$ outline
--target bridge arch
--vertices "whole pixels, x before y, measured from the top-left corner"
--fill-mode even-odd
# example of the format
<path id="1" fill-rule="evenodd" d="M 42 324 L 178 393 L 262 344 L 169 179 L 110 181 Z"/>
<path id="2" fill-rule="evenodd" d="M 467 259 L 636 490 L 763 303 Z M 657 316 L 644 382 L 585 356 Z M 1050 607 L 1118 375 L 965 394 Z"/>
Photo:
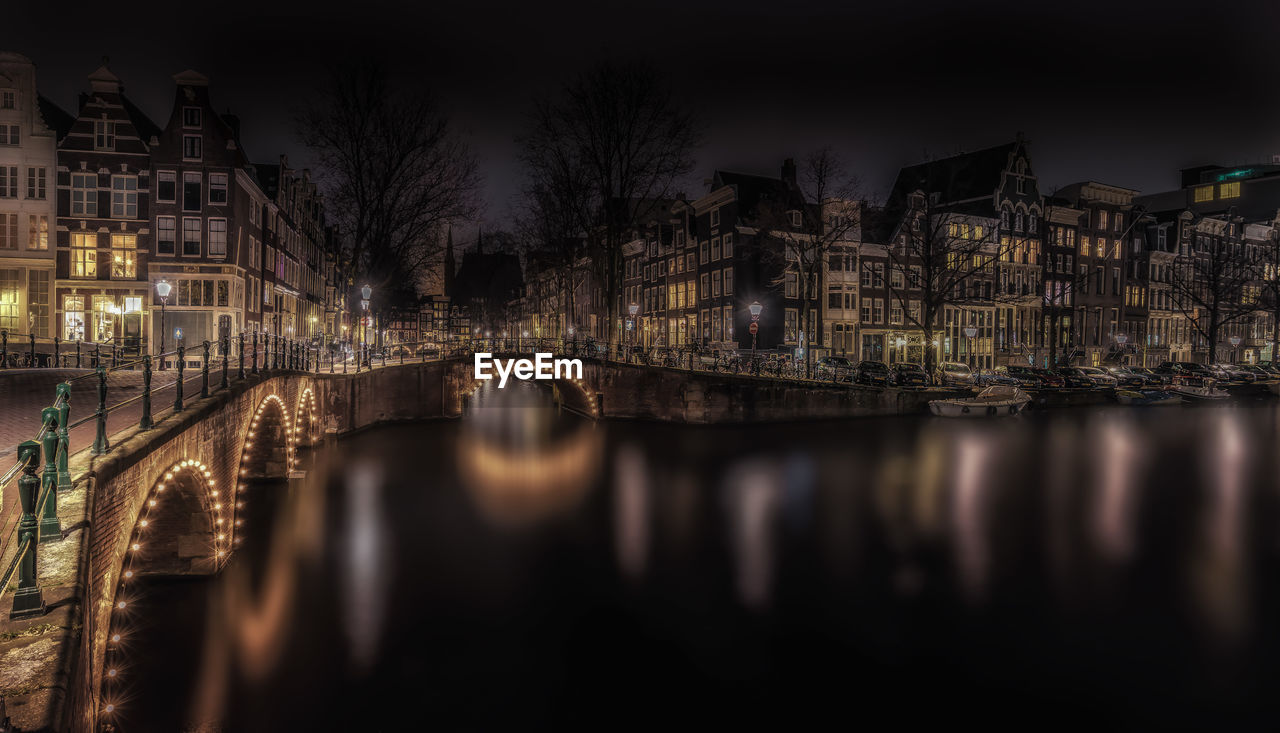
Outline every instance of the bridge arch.
<path id="1" fill-rule="evenodd" d="M 151 484 L 140 509 L 115 577 L 114 591 L 107 600 L 110 604 L 105 645 L 100 653 L 99 712 L 109 718 L 126 696 L 126 652 L 140 600 L 144 600 L 137 586 L 137 580 L 149 576 L 211 575 L 222 567 L 231 552 L 223 492 L 217 485 L 211 466 L 195 458 L 183 458 L 160 473 Z"/>
<path id="2" fill-rule="evenodd" d="M 231 545 L 236 548 L 242 540 L 238 529 L 244 524 L 241 515 L 244 510 L 250 483 L 256 480 L 277 480 L 287 478 L 294 466 L 294 439 L 291 419 L 287 412 L 284 399 L 274 392 L 261 399 L 251 414 L 243 431 L 244 436 L 236 474 L 237 480 L 234 504 L 232 508 Z"/>
<path id="3" fill-rule="evenodd" d="M 597 419 L 600 417 L 598 401 L 596 397 L 596 391 L 588 381 L 585 372 L 583 377 L 563 377 L 550 380 L 552 389 L 557 403 L 584 415 Z M 487 380 L 480 380 L 473 377 L 471 389 L 466 394 L 471 397 L 477 396 L 482 386 Z"/>
<path id="4" fill-rule="evenodd" d="M 292 436 L 294 447 L 312 445 L 316 442 L 317 418 L 316 401 L 314 391 L 311 387 L 306 387 L 299 395 L 294 412 Z"/>

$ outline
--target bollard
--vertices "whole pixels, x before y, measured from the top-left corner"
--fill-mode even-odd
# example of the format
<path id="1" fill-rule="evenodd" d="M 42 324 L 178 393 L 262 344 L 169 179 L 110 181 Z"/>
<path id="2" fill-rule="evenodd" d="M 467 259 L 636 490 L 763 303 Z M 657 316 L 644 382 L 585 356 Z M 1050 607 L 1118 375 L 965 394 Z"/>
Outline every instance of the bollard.
<path id="1" fill-rule="evenodd" d="M 258 332 L 254 331 L 252 338 L 252 366 L 251 370 L 252 374 L 258 374 Z"/>
<path id="2" fill-rule="evenodd" d="M 95 342 L 95 346 L 92 365 L 93 368 L 97 368 L 101 364 L 100 357 L 100 344 Z"/>
<path id="3" fill-rule="evenodd" d="M 55 335 L 54 339 L 53 367 L 60 366 L 59 362 L 60 356 L 60 337 Z"/>
<path id="4" fill-rule="evenodd" d="M 344 346 L 343 354 L 344 358 L 343 361 L 343 368 L 342 373 L 347 375 L 347 361 L 348 361 L 345 348 Z"/>
<path id="5" fill-rule="evenodd" d="M 204 340 L 202 344 L 203 351 L 202 374 L 201 398 L 207 398 L 209 395 L 209 373 L 210 351 L 210 341 Z"/>
<path id="6" fill-rule="evenodd" d="M 8 344 L 8 331 L 0 331 L 0 368 L 4 368 L 8 366 L 7 356 Z"/>
<path id="7" fill-rule="evenodd" d="M 42 422 L 52 426 L 42 438 L 45 465 L 41 481 L 41 492 L 44 497 L 43 509 L 40 514 L 38 534 L 40 543 L 62 540 L 60 523 L 57 514 L 57 484 L 58 478 L 57 457 L 59 437 L 57 429 L 58 409 L 53 407 L 47 407 L 42 410 Z"/>
<path id="8" fill-rule="evenodd" d="M 238 345 L 239 353 L 237 378 L 242 381 L 245 377 L 244 360 L 244 354 L 243 354 L 245 343 L 243 330 L 238 335 Z"/>
<path id="9" fill-rule="evenodd" d="M 36 337 L 34 333 L 29 334 L 30 344 L 29 362 L 28 366 L 33 368 L 37 366 L 36 361 Z"/>
<path id="10" fill-rule="evenodd" d="M 10 619 L 20 619 L 43 615 L 45 607 L 36 576 L 36 548 L 38 540 L 38 524 L 34 513 L 40 481 L 35 474 L 40 457 L 40 444 L 29 439 L 18 446 L 19 459 L 23 466 L 23 474 L 18 482 L 21 513 L 18 525 L 18 544 L 20 553 L 23 547 L 27 548 L 21 557 L 19 565 L 18 582 L 10 615 Z"/>
<path id="11" fill-rule="evenodd" d="M 144 367 L 143 376 L 144 382 L 142 400 L 142 414 L 139 425 L 141 430 L 150 430 L 153 426 L 153 421 L 151 413 L 151 391 L 152 369 L 150 356 L 145 356 L 143 361 Z"/>
<path id="12" fill-rule="evenodd" d="M 225 390 L 229 385 L 229 347 L 230 345 L 229 336 L 222 338 L 223 365 L 221 383 L 221 388 Z"/>
<path id="13" fill-rule="evenodd" d="M 59 438 L 57 455 L 58 465 L 58 474 L 57 485 L 59 491 L 71 490 L 71 480 L 68 463 L 69 459 L 69 428 L 71 385 L 65 382 L 58 385 L 55 392 L 56 400 L 61 397 L 61 405 L 59 409 Z"/>
<path id="14" fill-rule="evenodd" d="M 77 338 L 76 345 L 76 367 L 77 369 L 81 368 L 81 340 Z"/>
<path id="15" fill-rule="evenodd" d="M 177 350 L 178 373 L 177 380 L 175 384 L 176 390 L 174 406 L 174 412 L 183 411 L 183 389 L 185 361 L 185 347 L 180 345 Z"/>
<path id="16" fill-rule="evenodd" d="M 107 415 L 106 404 L 107 392 L 106 371 L 105 367 L 99 366 L 97 370 L 99 386 L 99 397 L 98 406 L 95 414 L 97 418 L 96 436 L 91 451 L 93 455 L 101 455 L 106 453 L 110 447 L 106 435 L 106 421 Z"/>

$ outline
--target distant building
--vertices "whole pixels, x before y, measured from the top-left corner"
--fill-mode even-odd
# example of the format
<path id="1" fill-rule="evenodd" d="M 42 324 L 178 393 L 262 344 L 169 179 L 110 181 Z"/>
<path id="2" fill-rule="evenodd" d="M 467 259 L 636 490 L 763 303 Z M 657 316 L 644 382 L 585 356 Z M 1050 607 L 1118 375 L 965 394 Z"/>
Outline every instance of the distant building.
<path id="1" fill-rule="evenodd" d="M 152 200 L 153 188 L 151 152 L 160 129 L 125 96 L 120 80 L 104 65 L 89 75 L 89 92 L 81 95 L 76 118 L 59 145 L 56 306 L 63 340 L 114 343 L 135 351 L 154 343 L 145 307 L 153 293 L 147 273 L 153 252 Z"/>
<path id="2" fill-rule="evenodd" d="M 498 252 L 485 253 L 482 232 L 477 238 L 474 248 L 464 254 L 461 265 L 452 277 L 451 288 L 446 294 L 450 297 L 451 305 L 465 311 L 473 335 L 499 337 L 508 327 L 509 303 L 520 296 L 523 288 L 523 273 L 517 255 Z"/>
<path id="3" fill-rule="evenodd" d="M 17 53 L 0 53 L 0 331 L 8 332 L 11 343 L 29 333 L 43 338 L 59 335 L 60 331 L 53 306 L 55 273 L 56 179 L 56 147 L 59 139 L 69 131 L 71 117 L 37 93 L 34 63 Z"/>

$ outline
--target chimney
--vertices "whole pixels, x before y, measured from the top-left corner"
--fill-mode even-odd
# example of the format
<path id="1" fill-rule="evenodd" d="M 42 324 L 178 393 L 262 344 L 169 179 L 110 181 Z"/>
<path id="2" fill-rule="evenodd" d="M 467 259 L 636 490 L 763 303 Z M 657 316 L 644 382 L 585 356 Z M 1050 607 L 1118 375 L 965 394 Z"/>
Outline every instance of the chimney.
<path id="1" fill-rule="evenodd" d="M 794 159 L 788 158 L 783 163 L 781 171 L 781 177 L 783 181 L 792 184 L 796 184 L 796 177 L 797 173 Z"/>

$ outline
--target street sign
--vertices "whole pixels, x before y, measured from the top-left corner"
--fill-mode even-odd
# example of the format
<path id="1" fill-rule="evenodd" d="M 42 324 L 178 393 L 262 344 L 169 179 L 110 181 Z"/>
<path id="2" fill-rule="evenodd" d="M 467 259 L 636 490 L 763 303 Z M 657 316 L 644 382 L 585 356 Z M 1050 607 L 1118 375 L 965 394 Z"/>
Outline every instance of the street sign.
<path id="1" fill-rule="evenodd" d="M 755 336 L 758 332 L 758 323 L 753 322 L 749 324 L 749 333 Z"/>
<path id="2" fill-rule="evenodd" d="M 173 334 L 175 339 L 179 340 L 183 338 L 183 329 L 179 327 L 176 327 Z"/>

